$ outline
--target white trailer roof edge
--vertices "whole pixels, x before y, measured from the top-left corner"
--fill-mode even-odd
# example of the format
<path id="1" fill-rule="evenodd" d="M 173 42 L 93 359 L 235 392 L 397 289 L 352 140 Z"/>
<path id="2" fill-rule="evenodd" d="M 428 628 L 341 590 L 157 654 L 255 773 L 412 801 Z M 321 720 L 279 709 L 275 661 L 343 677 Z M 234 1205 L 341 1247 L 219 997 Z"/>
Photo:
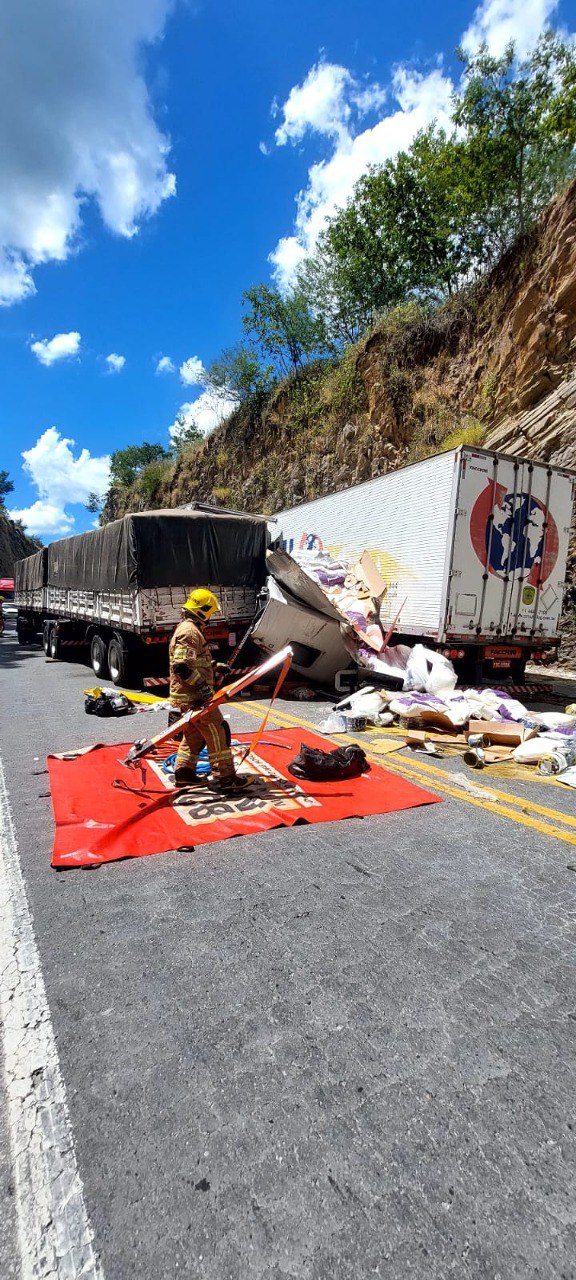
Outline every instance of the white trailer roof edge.
<path id="1" fill-rule="evenodd" d="M 456 467 L 464 456 L 479 456 L 494 457 L 518 465 L 526 463 L 545 468 L 576 482 L 576 469 L 558 466 L 542 459 L 504 453 L 479 446 L 461 445 L 454 449 L 441 450 L 423 459 L 401 465 L 379 475 L 353 485 L 343 486 L 328 493 L 322 494 L 276 512 L 270 519 L 276 521 L 281 515 L 294 511 L 298 511 L 326 497 L 334 497 L 341 493 L 356 492 L 376 483 L 392 474 L 396 474 L 424 466 L 434 460 L 450 454 L 454 457 Z"/>

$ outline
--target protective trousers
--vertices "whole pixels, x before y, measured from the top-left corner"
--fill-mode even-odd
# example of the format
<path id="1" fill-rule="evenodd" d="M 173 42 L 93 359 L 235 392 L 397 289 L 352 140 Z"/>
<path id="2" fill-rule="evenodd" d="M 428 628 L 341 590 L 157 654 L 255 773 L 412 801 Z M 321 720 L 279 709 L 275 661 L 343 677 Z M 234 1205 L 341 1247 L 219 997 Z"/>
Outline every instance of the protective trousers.
<path id="1" fill-rule="evenodd" d="M 195 771 L 200 751 L 205 743 L 212 773 L 216 779 L 227 779 L 235 776 L 235 767 L 229 743 L 229 732 L 219 708 L 215 707 L 199 720 L 186 725 L 183 730 L 183 734 L 178 750 L 175 765 L 175 772 L 183 769 Z"/>

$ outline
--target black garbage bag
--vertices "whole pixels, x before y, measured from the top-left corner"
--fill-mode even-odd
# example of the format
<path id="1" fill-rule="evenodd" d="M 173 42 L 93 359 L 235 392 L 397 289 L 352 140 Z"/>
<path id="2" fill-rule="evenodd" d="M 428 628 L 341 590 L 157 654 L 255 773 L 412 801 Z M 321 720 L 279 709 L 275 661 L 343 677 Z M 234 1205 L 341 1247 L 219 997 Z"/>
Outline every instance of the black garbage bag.
<path id="1" fill-rule="evenodd" d="M 134 714 L 135 708 L 129 699 L 122 694 L 107 694 L 103 691 L 99 696 L 87 695 L 85 699 L 85 712 L 106 718 Z"/>
<path id="2" fill-rule="evenodd" d="M 113 711 L 109 700 L 102 695 L 95 697 L 89 694 L 85 699 L 85 713 L 95 715 L 102 717 L 108 717 L 113 715 Z"/>
<path id="3" fill-rule="evenodd" d="M 348 779 L 359 776 L 370 769 L 364 750 L 356 745 L 340 747 L 329 753 L 302 744 L 299 753 L 288 766 L 289 772 L 295 777 L 313 781 L 335 781 Z"/>

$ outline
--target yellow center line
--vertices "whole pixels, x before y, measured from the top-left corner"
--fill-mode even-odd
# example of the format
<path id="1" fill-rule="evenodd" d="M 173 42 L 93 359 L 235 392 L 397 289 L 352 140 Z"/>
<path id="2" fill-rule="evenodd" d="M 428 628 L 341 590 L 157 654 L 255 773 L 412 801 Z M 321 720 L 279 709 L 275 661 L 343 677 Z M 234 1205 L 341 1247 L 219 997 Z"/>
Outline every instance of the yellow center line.
<path id="1" fill-rule="evenodd" d="M 540 816 L 553 819 L 567 826 L 576 827 L 576 818 L 558 811 L 539 804 L 526 797 L 519 797 L 507 792 L 498 790 L 488 783 L 489 791 L 505 804 L 512 807 L 517 806 L 523 809 L 529 808 L 531 812 Z M 409 768 L 416 768 L 426 774 L 450 781 L 450 772 L 420 759 L 416 760 L 403 757 L 394 763 Z M 282 710 L 281 714 L 288 720 L 299 726 L 314 729 L 319 732 L 318 727 L 310 721 L 294 717 Z M 339 734 L 338 739 L 360 745 L 363 749 L 368 750 L 371 744 L 369 739 L 363 741 L 346 734 Z M 386 755 L 386 768 L 390 757 Z M 378 763 L 382 763 L 382 757 L 379 757 Z"/>
<path id="2" fill-rule="evenodd" d="M 423 762 L 397 760 L 389 754 L 384 758 L 369 752 L 369 743 L 360 743 L 371 761 L 390 771 L 426 786 L 431 790 L 441 792 L 475 807 L 481 808 L 523 826 L 576 847 L 576 833 L 560 830 L 550 823 L 540 821 L 525 810 L 530 809 L 535 813 L 540 812 L 558 822 L 576 826 L 575 820 L 559 812 L 541 806 L 531 805 L 529 801 L 497 791 L 486 792 L 486 798 L 472 797 L 464 790 L 450 785 L 450 774 Z M 269 718 L 279 727 L 297 727 L 319 732 L 317 725 L 302 718 L 297 718 L 286 712 L 273 710 Z M 254 702 L 250 705 L 242 704 L 240 709 L 257 718 L 261 718 L 263 708 Z M 344 734 L 337 737 L 341 740 L 357 743 L 356 739 Z M 490 794 L 503 797 L 501 801 L 495 801 L 489 798 Z M 513 805 L 521 805 L 523 812 L 519 812 Z"/>

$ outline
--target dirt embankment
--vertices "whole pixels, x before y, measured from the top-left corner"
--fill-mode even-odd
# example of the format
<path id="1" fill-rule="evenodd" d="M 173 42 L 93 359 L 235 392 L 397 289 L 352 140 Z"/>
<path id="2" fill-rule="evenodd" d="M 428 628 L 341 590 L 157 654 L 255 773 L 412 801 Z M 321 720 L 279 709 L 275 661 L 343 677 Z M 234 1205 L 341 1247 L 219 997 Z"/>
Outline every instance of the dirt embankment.
<path id="1" fill-rule="evenodd" d="M 467 439 L 566 463 L 576 462 L 576 369 L 576 186 L 574 182 L 545 212 L 535 230 L 509 252 L 483 284 L 470 293 L 457 296 L 431 317 L 410 305 L 387 317 L 337 363 L 313 365 L 299 378 L 288 379 L 261 405 L 241 408 L 201 446 L 186 453 L 175 466 L 166 471 L 151 494 L 149 484 L 112 492 L 105 513 L 107 519 L 130 509 L 179 504 L 199 498 L 245 509 L 270 511 L 378 475 L 402 463 Z"/>
<path id="2" fill-rule="evenodd" d="M 575 181 L 546 209 L 534 231 L 508 252 L 493 273 L 471 292 L 460 294 L 430 316 L 414 303 L 391 314 L 337 362 L 312 365 L 298 378 L 289 378 L 259 406 L 242 407 L 207 440 L 164 471 L 152 492 L 149 482 L 111 491 L 104 513 L 106 520 L 130 510 L 182 504 L 197 499 L 267 513 L 375 477 L 402 464 L 461 443 L 480 443 L 507 452 L 542 458 L 558 465 L 576 466 L 576 185 Z M 576 586 L 569 586 L 566 625 L 576 653 Z"/>
<path id="3" fill-rule="evenodd" d="M 14 562 L 31 554 L 37 550 L 37 546 L 5 513 L 0 511 L 0 577 L 13 577 Z"/>

